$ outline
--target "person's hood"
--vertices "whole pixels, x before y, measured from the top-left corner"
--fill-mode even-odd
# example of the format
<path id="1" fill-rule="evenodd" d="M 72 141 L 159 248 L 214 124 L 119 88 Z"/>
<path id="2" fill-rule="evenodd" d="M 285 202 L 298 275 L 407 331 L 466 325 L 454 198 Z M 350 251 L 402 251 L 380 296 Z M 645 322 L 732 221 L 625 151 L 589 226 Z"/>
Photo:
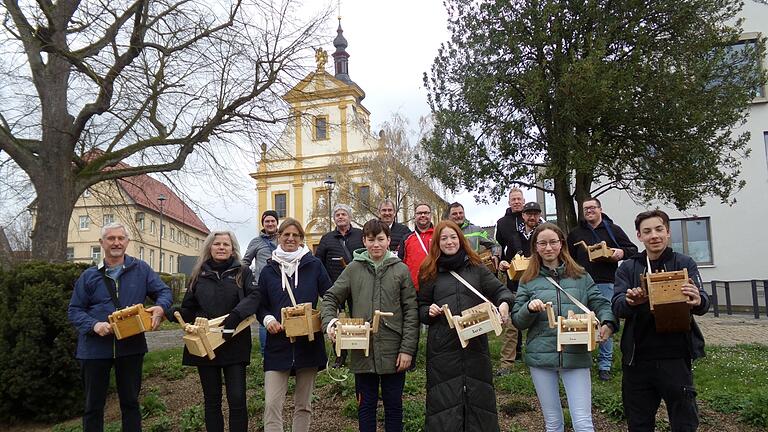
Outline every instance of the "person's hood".
<path id="1" fill-rule="evenodd" d="M 519 217 L 522 213 L 522 211 L 520 211 L 516 212 L 511 209 L 511 207 L 509 207 L 506 209 L 505 216 L 512 217 Z"/>

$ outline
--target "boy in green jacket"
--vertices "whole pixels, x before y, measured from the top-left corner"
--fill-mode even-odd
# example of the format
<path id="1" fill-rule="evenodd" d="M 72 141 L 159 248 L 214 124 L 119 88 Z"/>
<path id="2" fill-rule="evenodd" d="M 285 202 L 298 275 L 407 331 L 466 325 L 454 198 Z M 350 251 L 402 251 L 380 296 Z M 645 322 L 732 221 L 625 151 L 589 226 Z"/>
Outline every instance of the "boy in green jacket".
<path id="1" fill-rule="evenodd" d="M 361 349 L 350 352 L 350 368 L 355 375 L 355 383 L 358 402 L 359 431 L 376 431 L 376 409 L 380 386 L 385 412 L 385 431 L 390 432 L 403 431 L 402 414 L 402 395 L 405 379 L 405 373 L 415 362 L 415 356 L 418 344 L 419 330 L 416 294 L 407 266 L 396 256 L 389 251 L 390 231 L 387 225 L 378 220 L 370 220 L 363 226 L 363 241 L 365 249 L 356 250 L 352 261 L 324 296 L 321 311 L 323 323 L 331 340 L 335 340 L 338 307 L 351 299 L 351 316 L 371 321 L 375 310 L 394 313 L 392 317 L 381 317 L 379 332 L 371 334 L 368 357 Z"/>

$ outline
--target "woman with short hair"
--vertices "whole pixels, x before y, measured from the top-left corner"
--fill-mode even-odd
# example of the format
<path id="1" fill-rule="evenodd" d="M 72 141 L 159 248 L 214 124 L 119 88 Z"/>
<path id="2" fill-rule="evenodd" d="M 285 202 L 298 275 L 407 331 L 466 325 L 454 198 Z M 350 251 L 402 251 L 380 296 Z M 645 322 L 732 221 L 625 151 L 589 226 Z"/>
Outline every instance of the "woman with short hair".
<path id="1" fill-rule="evenodd" d="M 248 421 L 246 398 L 246 366 L 250 363 L 251 343 L 250 326 L 233 336 L 234 330 L 242 320 L 256 313 L 259 305 L 260 295 L 255 286 L 255 280 L 249 267 L 241 265 L 238 242 L 231 231 L 213 231 L 207 237 L 203 244 L 201 253 L 192 270 L 189 287 L 178 310 L 185 322 L 193 323 L 198 317 L 211 319 L 227 315 L 222 324 L 225 343 L 217 348 L 213 359 L 192 355 L 185 346 L 182 361 L 184 365 L 197 366 L 203 392 L 205 423 L 207 432 L 224 432 L 222 409 L 222 374 L 224 379 L 229 407 L 229 431 L 247 431 Z"/>
<path id="2" fill-rule="evenodd" d="M 278 227 L 278 246 L 261 272 L 257 288 L 263 297 L 258 316 L 268 333 L 264 355 L 265 387 L 264 432 L 283 432 L 283 408 L 290 375 L 294 375 L 296 380 L 294 395 L 294 411 L 291 431 L 296 432 L 308 432 L 311 421 L 311 399 L 317 372 L 325 368 L 327 360 L 322 330 L 315 332 L 313 342 L 307 336 L 295 337 L 293 343 L 285 334 L 285 330 L 278 319 L 283 307 L 292 307 L 291 293 L 297 304 L 310 303 L 316 309 L 318 300 L 332 284 L 321 261 L 312 255 L 304 242 L 304 231 L 300 222 L 292 218 L 286 218 Z"/>
<path id="3" fill-rule="evenodd" d="M 599 332 L 599 340 L 607 340 L 618 328 L 618 322 L 611 311 L 610 301 L 603 297 L 589 274 L 572 259 L 565 244 L 565 235 L 557 225 L 545 223 L 538 226 L 531 235 L 532 255 L 527 269 L 522 275 L 512 315 L 514 325 L 520 329 L 528 329 L 524 359 L 530 370 L 531 375 L 543 413 L 547 432 L 564 431 L 564 420 L 559 391 L 559 381 L 562 380 L 567 396 L 574 432 L 594 431 L 591 410 L 591 379 L 590 370 L 592 358 L 586 344 L 564 345 L 560 353 L 557 349 L 557 328 L 550 328 L 545 305 L 551 302 L 555 315 L 568 316 L 570 311 L 576 314 L 583 314 L 579 303 L 594 312 L 601 325 Z"/>

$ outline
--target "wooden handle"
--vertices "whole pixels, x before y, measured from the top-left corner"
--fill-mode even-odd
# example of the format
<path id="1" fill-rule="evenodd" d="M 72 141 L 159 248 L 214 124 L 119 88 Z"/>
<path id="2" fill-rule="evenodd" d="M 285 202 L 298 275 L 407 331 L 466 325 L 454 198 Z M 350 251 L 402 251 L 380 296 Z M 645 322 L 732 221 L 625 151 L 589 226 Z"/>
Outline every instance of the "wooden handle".
<path id="1" fill-rule="evenodd" d="M 186 325 L 186 324 L 181 315 L 179 311 L 175 311 L 174 314 L 175 317 L 182 327 L 183 329 Z"/>
<path id="2" fill-rule="evenodd" d="M 552 305 L 552 302 L 547 302 L 545 305 L 546 310 L 550 328 L 555 328 L 557 324 L 556 325 L 556 321 Z"/>

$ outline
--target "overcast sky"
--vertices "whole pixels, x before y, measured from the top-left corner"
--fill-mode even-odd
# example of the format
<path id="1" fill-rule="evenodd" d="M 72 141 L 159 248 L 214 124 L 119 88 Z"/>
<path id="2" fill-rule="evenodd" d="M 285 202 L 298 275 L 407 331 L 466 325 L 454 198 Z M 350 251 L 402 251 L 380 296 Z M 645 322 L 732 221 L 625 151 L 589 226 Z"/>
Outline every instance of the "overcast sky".
<path id="1" fill-rule="evenodd" d="M 379 130 L 379 126 L 396 112 L 400 112 L 410 120 L 412 128 L 416 129 L 418 118 L 429 113 L 423 81 L 423 74 L 429 70 L 440 44 L 448 39 L 448 32 L 446 28 L 446 12 L 440 0 L 394 0 L 383 2 L 368 0 L 342 1 L 341 9 L 342 25 L 348 44 L 350 77 L 365 91 L 366 97 L 362 103 L 371 113 L 371 123 L 374 134 Z M 251 187 L 249 203 L 231 205 L 228 209 L 232 216 L 241 222 L 230 226 L 236 233 L 243 249 L 257 232 L 259 217 L 255 214 L 256 194 Z M 464 204 L 467 216 L 473 223 L 480 225 L 493 225 L 504 213 L 507 206 L 505 197 L 496 205 L 476 205 L 471 193 L 466 193 L 445 197 L 450 201 L 456 200 Z M 328 43 L 324 48 L 330 53 L 335 50 L 331 42 L 336 35 L 337 21 L 335 16 L 327 23 Z M 212 220 L 208 227 L 216 227 L 221 224 Z M 331 74 L 333 65 L 331 60 L 328 66 Z M 536 196 L 531 192 L 527 199 L 532 199 Z M 255 171 L 255 165 L 249 172 Z"/>

